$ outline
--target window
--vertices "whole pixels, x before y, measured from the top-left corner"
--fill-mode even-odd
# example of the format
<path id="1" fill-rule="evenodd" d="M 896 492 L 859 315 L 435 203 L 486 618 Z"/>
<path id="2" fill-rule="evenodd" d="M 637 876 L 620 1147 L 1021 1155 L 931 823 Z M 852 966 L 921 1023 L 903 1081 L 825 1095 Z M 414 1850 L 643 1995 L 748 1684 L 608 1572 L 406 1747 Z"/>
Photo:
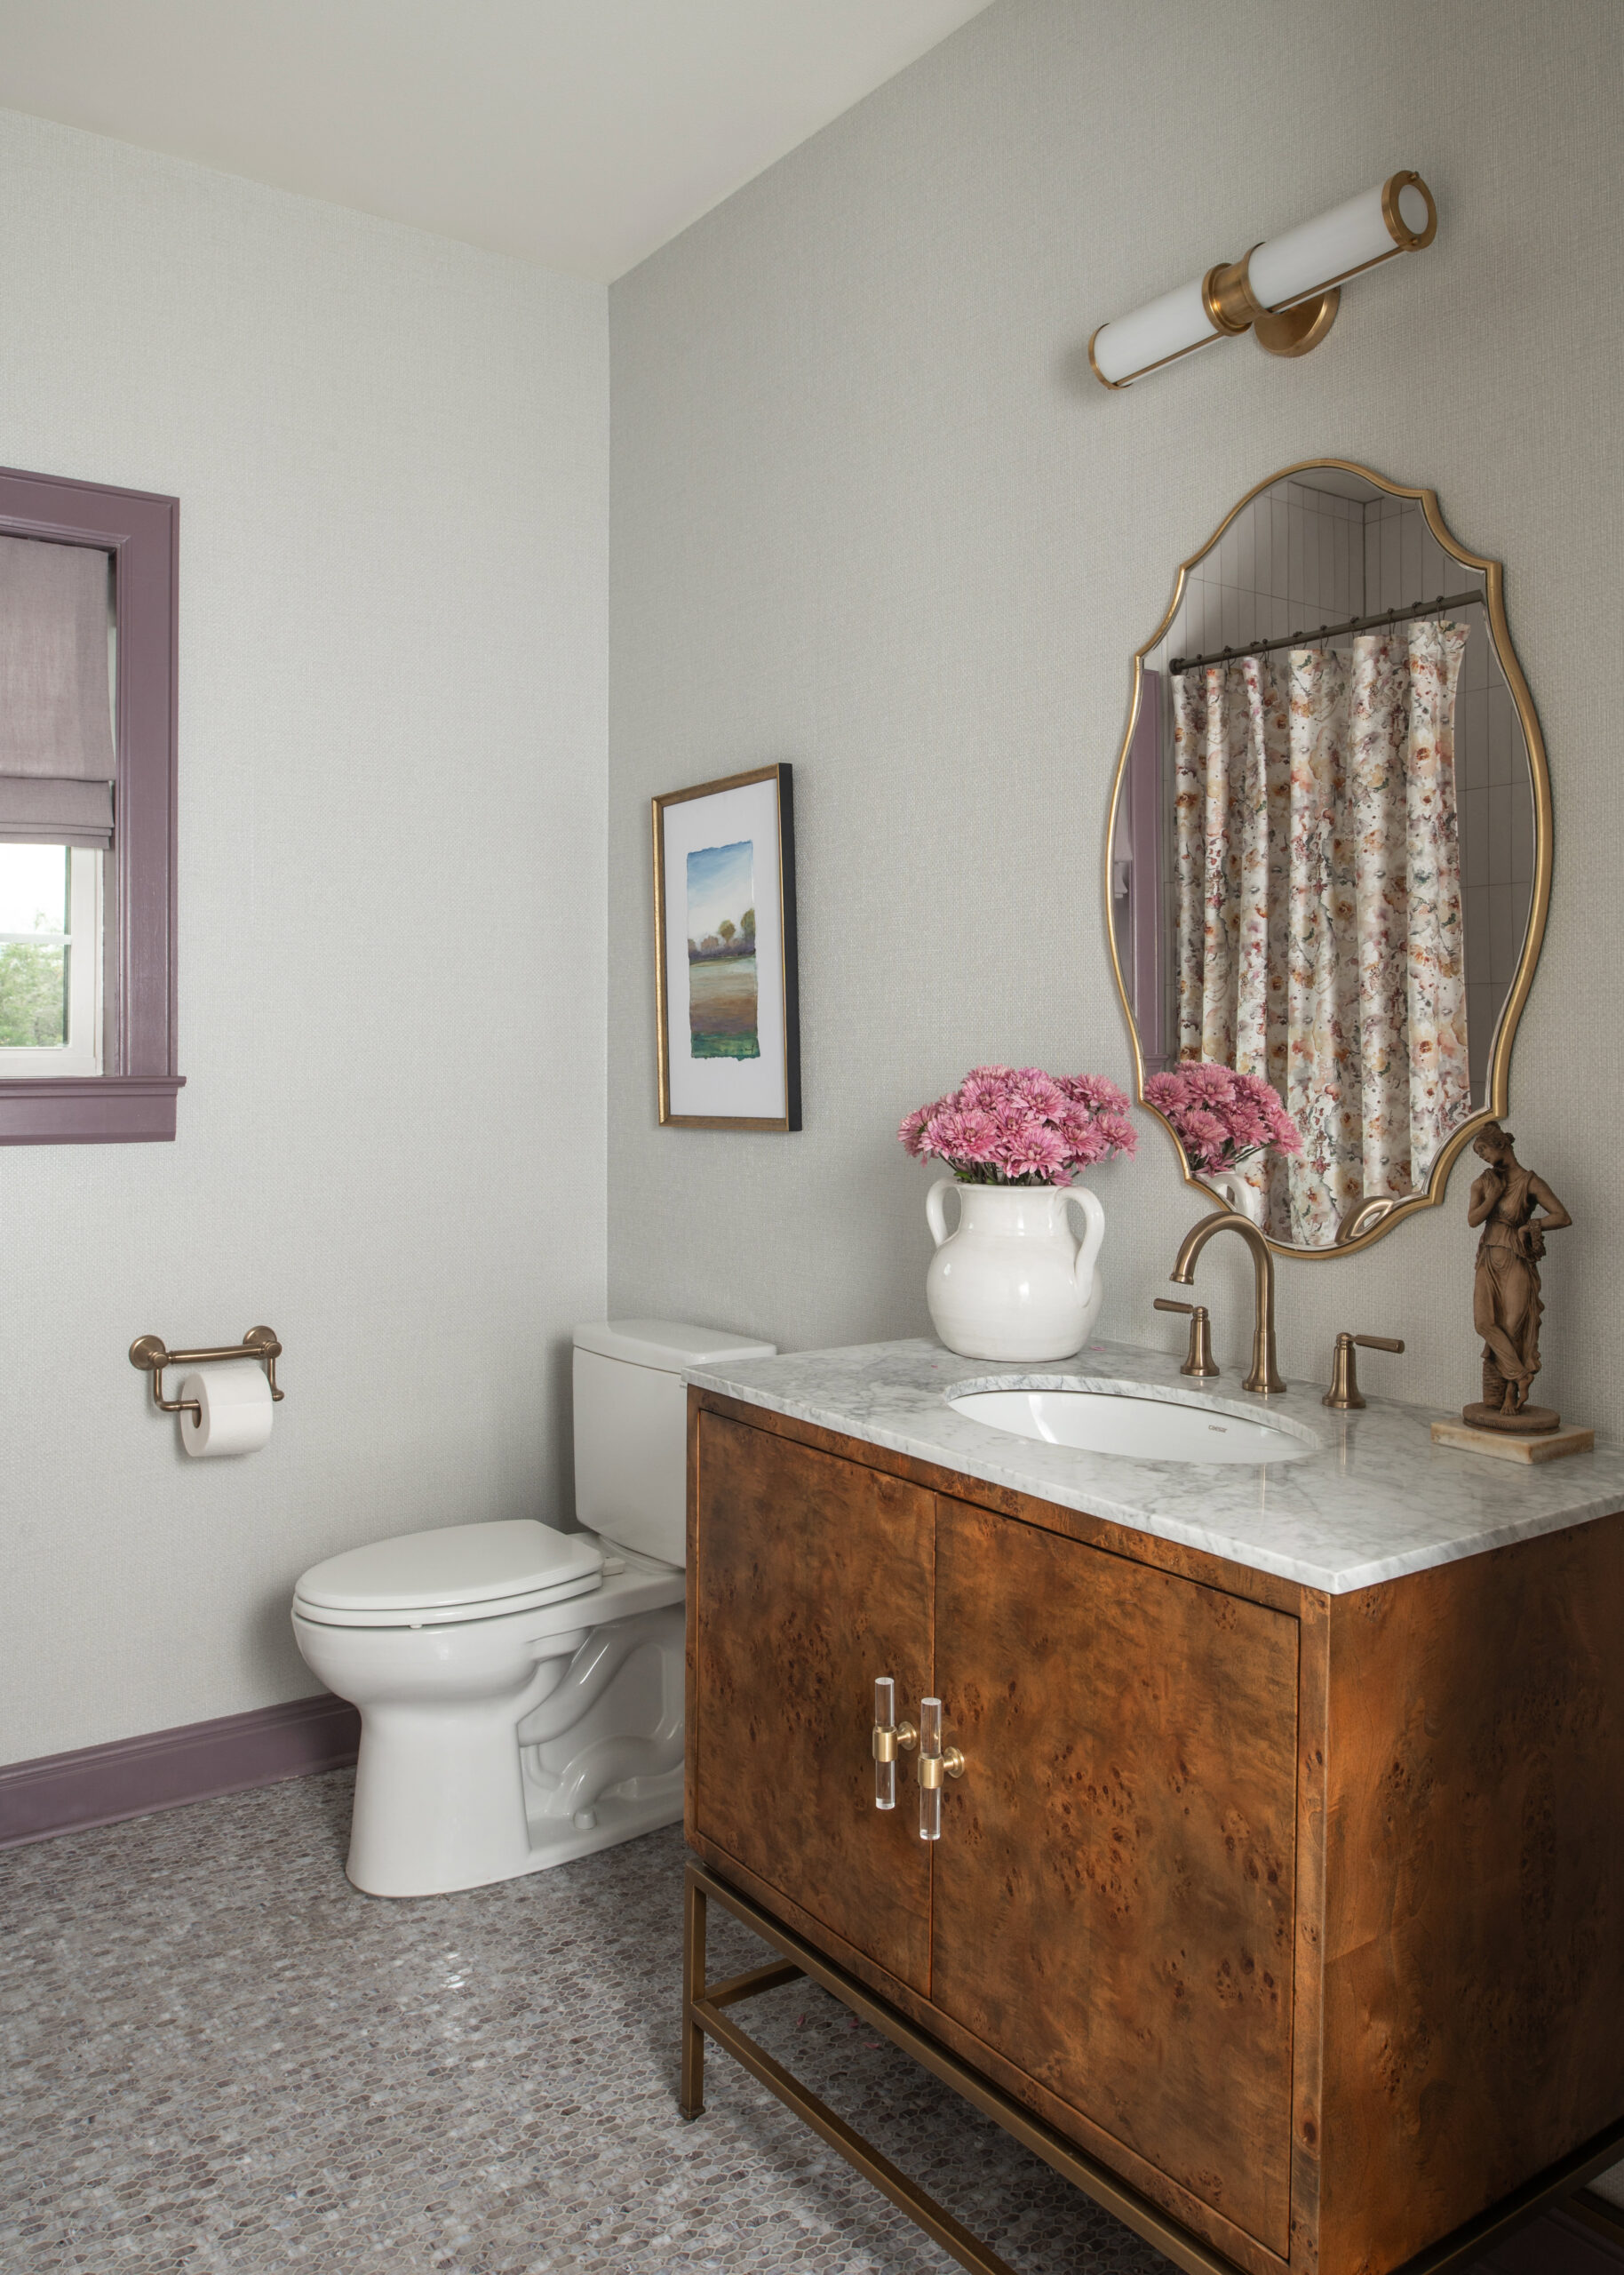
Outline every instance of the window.
<path id="1" fill-rule="evenodd" d="M 18 1077 L 100 1074 L 102 1062 L 101 914 L 101 854 L 98 850 L 48 844 L 0 843 L 0 1074 Z"/>
<path id="2" fill-rule="evenodd" d="M 175 838 L 178 503 L 174 499 L 0 468 L 0 682 L 10 668 L 22 701 L 0 702 L 0 1144 L 134 1142 L 173 1138 L 176 1107 Z M 17 723 L 52 674 L 28 675 L 29 654 L 18 662 L 17 635 L 28 605 L 16 596 L 41 583 L 73 587 L 80 614 L 77 649 L 88 689 L 92 642 L 84 628 L 110 595 L 111 752 L 106 750 L 107 687 L 102 686 L 100 737 L 90 727 L 95 706 L 84 690 L 58 765 L 48 731 L 21 748 Z"/>

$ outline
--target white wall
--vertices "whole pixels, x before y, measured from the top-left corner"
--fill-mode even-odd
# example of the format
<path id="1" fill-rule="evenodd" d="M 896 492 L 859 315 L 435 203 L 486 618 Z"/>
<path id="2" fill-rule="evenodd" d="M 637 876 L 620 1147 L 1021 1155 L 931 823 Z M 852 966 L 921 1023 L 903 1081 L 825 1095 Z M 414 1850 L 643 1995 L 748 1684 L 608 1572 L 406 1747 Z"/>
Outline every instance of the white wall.
<path id="1" fill-rule="evenodd" d="M 181 505 L 180 1134 L 174 1146 L 6 1149 L 0 1163 L 0 1761 L 246 1709 L 318 1689 L 293 1649 L 285 1611 L 291 1581 L 309 1561 L 386 1531 L 567 1507 L 569 1324 L 603 1309 L 607 325 L 602 289 L 12 114 L 0 117 L 0 463 L 179 495 Z M 189 1462 L 124 1354 L 138 1332 L 211 1345 L 265 1320 L 283 1337 L 287 1393 L 269 1449 L 239 1462 Z"/>
<path id="2" fill-rule="evenodd" d="M 1554 774 L 1557 840 L 1553 918 L 1514 1069 L 1512 1128 L 1581 1227 L 1551 1241 L 1543 1392 L 1576 1419 L 1624 1429 L 1624 1274 L 1612 1191 L 1621 1049 L 1616 978 L 1624 959 L 1620 777 L 1596 640 L 1620 613 L 1624 246 L 1615 220 L 1624 19 L 1611 0 L 1572 0 L 1537 13 L 1511 0 L 1346 0 L 1331 12 L 1270 0 L 1201 10 L 1177 0 L 1003 0 L 614 286 L 610 798 L 610 1306 L 757 1329 L 799 1347 L 924 1330 L 925 1185 L 892 1136 L 900 1115 L 986 1058 L 1128 1073 L 1098 878 L 1108 789 L 1123 729 L 1132 651 L 1159 621 L 1177 565 L 1251 485 L 1294 460 L 1339 454 L 1436 488 L 1456 534 L 1507 561 L 1510 623 L 1541 714 Z M 655 1122 L 647 798 L 773 758 L 796 764 L 806 1129 L 800 1138 L 658 1130 Z M 1435 247 L 1350 283 L 1328 342 L 1303 361 L 1270 360 L 1248 340 L 1216 346 L 1121 395 L 1099 388 L 1084 358 L 1090 329 L 1407 164 L 1425 172 L 1441 209 Z M 1281 1267 L 1281 1349 L 1290 1373 L 1325 1375 L 1337 1328 L 1406 1337 L 1409 1356 L 1370 1362 L 1371 1385 L 1445 1403 L 1477 1394 L 1464 1177 L 1444 1205 L 1355 1259 Z M 1095 1173 L 1109 1217 L 1103 1332 L 1175 1348 L 1182 1329 L 1149 1308 L 1198 1204 L 1147 1123 L 1138 1161 Z M 1242 1353 L 1251 1301 L 1245 1257 L 1202 1260 L 1226 1363 Z"/>

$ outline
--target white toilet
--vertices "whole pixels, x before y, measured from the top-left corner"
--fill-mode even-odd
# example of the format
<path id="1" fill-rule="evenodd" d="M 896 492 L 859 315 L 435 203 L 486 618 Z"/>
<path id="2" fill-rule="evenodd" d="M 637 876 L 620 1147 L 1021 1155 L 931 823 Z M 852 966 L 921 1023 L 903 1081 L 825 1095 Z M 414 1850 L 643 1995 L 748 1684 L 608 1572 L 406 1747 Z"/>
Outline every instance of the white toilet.
<path id="1" fill-rule="evenodd" d="M 775 1355 L 776 1345 L 695 1326 L 630 1320 L 577 1327 L 574 1338 L 574 1449 L 578 1532 L 564 1534 L 529 1520 L 466 1524 L 410 1534 L 345 1553 L 309 1569 L 297 1584 L 291 1615 L 296 1640 L 312 1672 L 362 1714 L 347 1873 L 357 1888 L 379 1896 L 419 1896 L 484 1885 L 578 1856 L 681 1818 L 682 1808 L 687 1369 L 716 1359 Z"/>

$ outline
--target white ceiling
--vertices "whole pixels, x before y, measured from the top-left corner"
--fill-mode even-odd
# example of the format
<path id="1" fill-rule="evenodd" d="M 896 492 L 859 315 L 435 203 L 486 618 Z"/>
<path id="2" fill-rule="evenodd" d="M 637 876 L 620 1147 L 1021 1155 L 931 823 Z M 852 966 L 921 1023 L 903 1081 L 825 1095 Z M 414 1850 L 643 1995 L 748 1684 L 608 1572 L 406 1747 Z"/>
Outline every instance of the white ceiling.
<path id="1" fill-rule="evenodd" d="M 989 0 L 0 0 L 0 104 L 597 279 L 618 275 L 977 13 Z"/>

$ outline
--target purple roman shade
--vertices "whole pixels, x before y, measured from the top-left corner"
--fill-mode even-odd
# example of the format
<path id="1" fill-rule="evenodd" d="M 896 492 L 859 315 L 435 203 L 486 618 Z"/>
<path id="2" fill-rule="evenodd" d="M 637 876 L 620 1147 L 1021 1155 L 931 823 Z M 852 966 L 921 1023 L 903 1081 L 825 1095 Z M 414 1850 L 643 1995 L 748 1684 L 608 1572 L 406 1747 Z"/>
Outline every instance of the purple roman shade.
<path id="1" fill-rule="evenodd" d="M 0 534 L 0 842 L 36 842 L 106 848 L 112 841 L 115 762 L 108 665 L 109 555 L 97 547 Z"/>

